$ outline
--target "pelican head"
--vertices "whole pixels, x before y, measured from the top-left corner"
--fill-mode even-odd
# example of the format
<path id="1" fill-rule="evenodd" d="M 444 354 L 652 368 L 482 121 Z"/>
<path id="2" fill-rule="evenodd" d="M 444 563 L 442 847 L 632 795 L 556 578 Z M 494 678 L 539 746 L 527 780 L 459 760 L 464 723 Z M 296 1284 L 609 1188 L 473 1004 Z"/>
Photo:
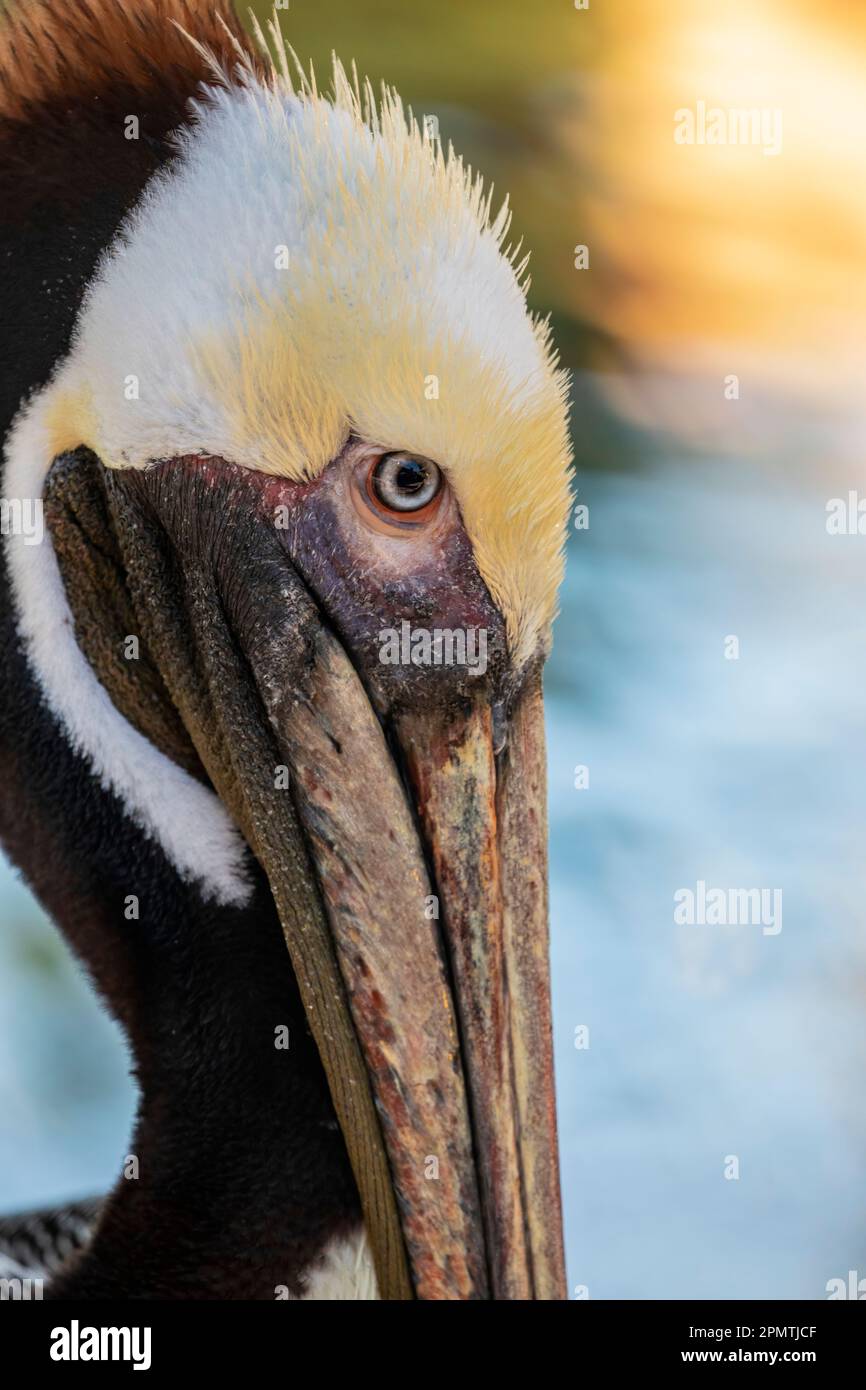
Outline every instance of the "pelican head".
<path id="1" fill-rule="evenodd" d="M 554 1299 L 564 1297 L 548 970 L 545 767 L 541 679 L 560 580 L 570 492 L 565 390 L 545 326 L 527 312 L 525 265 L 507 250 L 508 220 L 457 157 L 387 89 L 379 98 L 335 61 L 328 95 L 294 71 L 276 34 L 273 61 L 252 49 L 231 21 L 174 0 L 147 0 L 147 23 L 126 33 L 131 45 L 147 43 L 148 25 L 192 76 L 183 118 L 159 135 L 161 157 L 141 174 L 68 309 L 69 329 L 49 369 L 31 380 L 7 437 L 4 495 L 44 500 L 45 542 L 4 538 L 16 636 L 35 702 L 60 741 L 68 798 L 54 809 L 60 861 L 87 884 L 71 917 L 32 864 L 36 851 L 12 844 L 129 1035 L 141 1083 L 142 1192 L 121 1180 L 92 1245 L 69 1289 L 120 1288 L 116 1246 L 159 1226 L 182 1287 L 201 1291 L 222 1247 L 209 1228 L 214 1205 L 246 1210 L 245 1297 L 308 1296 L 335 1250 L 370 1250 L 371 1286 L 385 1299 Z M 143 125 L 127 143 L 148 139 L 147 76 L 128 78 Z"/>

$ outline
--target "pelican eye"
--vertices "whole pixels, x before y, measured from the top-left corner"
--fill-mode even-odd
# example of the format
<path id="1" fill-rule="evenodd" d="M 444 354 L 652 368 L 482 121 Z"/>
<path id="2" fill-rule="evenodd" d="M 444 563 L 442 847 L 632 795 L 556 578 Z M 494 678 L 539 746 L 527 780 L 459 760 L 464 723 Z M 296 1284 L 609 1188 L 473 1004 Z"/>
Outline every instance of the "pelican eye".
<path id="1" fill-rule="evenodd" d="M 374 499 L 384 508 L 391 512 L 405 514 L 417 513 L 431 504 L 439 493 L 442 485 L 442 474 L 437 465 L 430 460 L 413 454 L 394 452 L 380 457 L 371 469 L 368 479 L 368 486 Z"/>

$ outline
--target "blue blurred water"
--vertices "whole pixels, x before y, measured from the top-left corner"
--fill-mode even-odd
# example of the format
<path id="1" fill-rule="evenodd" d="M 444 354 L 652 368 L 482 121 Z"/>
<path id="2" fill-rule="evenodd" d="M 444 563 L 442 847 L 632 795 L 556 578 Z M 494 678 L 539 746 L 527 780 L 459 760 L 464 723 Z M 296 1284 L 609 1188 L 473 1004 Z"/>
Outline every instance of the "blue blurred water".
<path id="1" fill-rule="evenodd" d="M 0 1212 L 100 1193 L 113 1183 L 127 1149 L 136 1097 L 128 1073 L 128 1057 L 121 1033 L 97 1003 L 92 989 L 57 933 L 5 861 L 0 861 Z"/>
<path id="2" fill-rule="evenodd" d="M 687 463 L 646 475 L 585 480 L 579 497 L 590 505 L 590 529 L 575 537 L 549 684 L 553 950 L 558 1081 L 570 1281 L 598 1297 L 822 1297 L 828 1278 L 866 1267 L 866 1117 L 860 1085 L 866 1048 L 866 937 L 862 925 L 864 827 L 866 823 L 866 622 L 866 538 L 827 536 L 825 502 L 834 492 L 817 473 L 757 479 L 733 466 Z M 773 937 L 754 926 L 674 926 L 673 893 L 701 879 L 713 886 L 782 888 L 783 930 Z M 740 660 L 724 660 L 724 638 L 739 636 Z M 589 789 L 573 789 L 576 764 L 589 766 Z M 574 1028 L 589 1025 L 590 1048 L 574 1048 Z M 723 1177 L 728 1154 L 739 1157 L 739 1180 Z"/>
<path id="3" fill-rule="evenodd" d="M 865 622 L 866 538 L 826 535 L 827 483 L 814 473 L 753 475 L 732 465 L 688 462 L 633 476 L 592 475 L 580 483 L 591 526 L 571 539 L 569 571 L 548 679 L 554 1001 L 562 1155 L 570 1284 L 588 1286 L 590 1297 L 822 1297 L 829 1278 L 866 1268 L 866 1111 L 859 1097 L 866 1047 L 866 935 L 861 928 L 862 852 L 866 814 Z M 108 1184 L 124 1155 L 134 1102 L 123 1046 L 52 930 L 7 869 L 0 894 L 0 1210 L 100 1190 Z M 674 926 L 673 893 L 702 879 L 713 886 L 782 888 L 782 932 L 765 936 L 758 927 Z M 724 659 L 724 638 L 739 637 L 740 660 Z M 574 789 L 575 765 L 589 766 L 589 789 Z M 728 1155 L 740 1161 L 737 1181 L 723 1176 Z M 573 1046 L 580 1025 L 589 1028 L 589 1048 Z"/>

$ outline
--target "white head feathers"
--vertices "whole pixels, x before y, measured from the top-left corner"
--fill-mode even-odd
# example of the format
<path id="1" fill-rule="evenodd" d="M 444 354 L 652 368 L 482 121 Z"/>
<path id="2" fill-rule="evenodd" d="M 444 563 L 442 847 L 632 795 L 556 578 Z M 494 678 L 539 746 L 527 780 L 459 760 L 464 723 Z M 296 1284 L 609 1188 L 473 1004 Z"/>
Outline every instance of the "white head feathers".
<path id="1" fill-rule="evenodd" d="M 324 100 L 306 80 L 294 86 L 280 45 L 281 62 L 265 82 L 243 65 L 197 103 L 195 123 L 179 134 L 180 159 L 154 180 L 99 267 L 80 314 L 72 351 L 45 395 L 46 418 L 54 453 L 87 443 L 109 468 L 137 467 L 187 453 L 210 453 L 260 471 L 291 477 L 315 476 L 339 450 L 350 429 L 387 448 L 414 450 L 439 462 L 455 491 L 482 575 L 507 621 L 514 659 L 529 658 L 554 614 L 569 506 L 569 462 L 564 377 L 555 367 L 546 328 L 529 319 L 520 268 L 501 250 L 509 221 L 506 209 L 492 220 L 489 199 L 459 160 L 405 113 L 398 97 L 386 90 L 379 105 L 334 63 L 332 99 Z"/>

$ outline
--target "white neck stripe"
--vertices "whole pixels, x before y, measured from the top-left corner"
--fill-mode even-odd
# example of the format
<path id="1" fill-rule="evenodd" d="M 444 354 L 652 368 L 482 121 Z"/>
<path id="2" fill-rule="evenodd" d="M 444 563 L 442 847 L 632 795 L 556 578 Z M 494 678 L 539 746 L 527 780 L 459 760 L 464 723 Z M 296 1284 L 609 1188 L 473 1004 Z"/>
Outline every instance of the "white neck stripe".
<path id="1" fill-rule="evenodd" d="M 242 837 L 216 795 L 164 755 L 119 713 L 76 642 L 73 620 L 51 540 L 47 531 L 40 544 L 29 544 L 21 534 L 9 534 L 5 539 L 18 624 L 31 667 L 47 704 L 65 728 L 73 748 L 87 756 L 102 786 L 118 795 L 131 819 L 160 845 L 183 879 L 197 882 L 206 898 L 222 904 L 244 905 L 252 893 L 244 868 L 247 850 Z M 51 458 L 49 438 L 42 419 L 41 398 L 37 397 L 16 419 L 7 443 L 4 492 L 7 497 L 40 499 Z"/>

